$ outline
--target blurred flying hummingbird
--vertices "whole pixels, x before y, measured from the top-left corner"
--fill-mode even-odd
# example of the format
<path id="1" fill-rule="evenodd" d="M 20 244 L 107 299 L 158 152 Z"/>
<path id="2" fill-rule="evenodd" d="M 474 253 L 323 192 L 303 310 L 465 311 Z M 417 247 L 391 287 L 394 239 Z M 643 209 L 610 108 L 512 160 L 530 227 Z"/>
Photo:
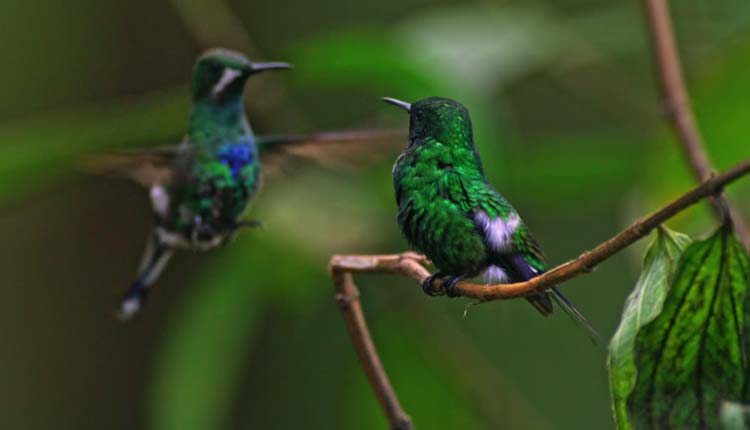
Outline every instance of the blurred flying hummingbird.
<path id="1" fill-rule="evenodd" d="M 447 98 L 430 97 L 411 104 L 391 98 L 383 100 L 407 110 L 410 116 L 408 144 L 394 164 L 392 175 L 398 209 L 397 218 L 402 234 L 415 249 L 425 254 L 440 271 L 425 281 L 422 288 L 430 295 L 432 291 L 431 284 L 436 277 L 445 277 L 446 295 L 455 297 L 454 286 L 459 281 L 481 275 L 487 283 L 522 282 L 537 276 L 545 271 L 544 259 L 541 249 L 512 205 L 487 182 L 479 154 L 474 144 L 472 126 L 468 110 L 458 102 Z M 598 336 L 581 312 L 564 296 L 557 287 L 526 297 L 539 312 L 546 316 L 553 312 L 553 300 L 576 321 L 586 328 L 595 340 Z"/>
<path id="2" fill-rule="evenodd" d="M 142 169 L 132 174 L 150 186 L 151 204 L 157 222 L 148 240 L 136 278 L 120 304 L 119 313 L 120 319 L 128 319 L 138 311 L 152 284 L 156 281 L 176 248 L 205 250 L 224 243 L 241 227 L 259 225 L 257 221 L 242 222 L 240 218 L 260 186 L 260 163 L 253 133 L 244 112 L 243 92 L 247 78 L 262 71 L 292 68 L 288 63 L 254 63 L 239 53 L 223 49 L 212 49 L 200 56 L 194 65 L 191 89 L 193 104 L 186 136 L 177 148 L 162 151 L 167 160 L 161 169 Z"/>
<path id="3" fill-rule="evenodd" d="M 194 64 L 191 89 L 193 105 L 186 134 L 180 145 L 99 155 L 84 160 L 84 168 L 99 173 L 122 172 L 149 188 L 152 208 L 155 216 L 155 226 L 149 237 L 135 280 L 122 299 L 118 311 L 120 319 L 127 320 L 137 313 L 151 288 L 162 272 L 176 249 L 205 250 L 227 243 L 235 234 L 238 228 L 261 226 L 260 222 L 240 220 L 261 185 L 261 156 L 264 165 L 277 164 L 280 159 L 312 158 L 329 165 L 342 155 L 349 158 L 344 163 L 351 164 L 352 144 L 363 141 L 392 143 L 394 137 L 404 135 L 404 130 L 368 130 L 268 136 L 254 136 L 244 112 L 243 92 L 247 78 L 262 71 L 292 68 L 288 63 L 254 63 L 238 52 L 217 48 L 205 52 Z M 327 151 L 322 151 L 321 144 L 327 145 Z"/>

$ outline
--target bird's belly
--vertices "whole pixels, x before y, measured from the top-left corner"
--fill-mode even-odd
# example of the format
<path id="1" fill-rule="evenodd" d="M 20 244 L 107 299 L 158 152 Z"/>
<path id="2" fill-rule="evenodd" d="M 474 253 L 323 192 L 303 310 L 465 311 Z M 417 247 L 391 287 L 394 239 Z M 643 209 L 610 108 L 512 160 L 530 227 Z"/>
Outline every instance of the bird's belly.
<path id="1" fill-rule="evenodd" d="M 229 228 L 233 228 L 237 221 L 247 209 L 258 187 L 259 173 L 257 169 L 241 177 L 234 177 L 225 172 L 226 166 L 221 166 L 216 169 L 219 173 L 201 177 L 194 186 L 186 188 L 182 195 L 177 216 L 181 218 L 184 224 L 194 224 L 196 219 L 215 230 L 223 230 Z"/>
<path id="2" fill-rule="evenodd" d="M 435 265 L 440 271 L 451 275 L 476 274 L 486 265 L 487 257 L 486 246 L 482 237 L 472 221 L 459 211 L 447 205 L 436 211 L 430 210 L 415 210 L 399 211 L 399 219 L 403 235 L 416 250 L 425 254 Z M 433 205 L 434 210 L 439 205 Z"/>

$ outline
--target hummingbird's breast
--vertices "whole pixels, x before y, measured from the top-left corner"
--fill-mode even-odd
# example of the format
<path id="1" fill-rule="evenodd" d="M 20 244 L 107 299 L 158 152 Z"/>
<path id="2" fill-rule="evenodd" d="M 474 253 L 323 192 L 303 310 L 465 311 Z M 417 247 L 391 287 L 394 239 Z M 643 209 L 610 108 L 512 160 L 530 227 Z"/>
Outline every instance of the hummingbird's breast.
<path id="1" fill-rule="evenodd" d="M 253 142 L 252 135 L 229 139 L 215 139 L 208 144 L 204 141 L 203 145 L 194 145 L 195 151 L 188 158 L 181 161 L 181 180 L 171 185 L 168 190 L 169 200 L 167 205 L 163 199 L 153 199 L 154 208 L 160 221 L 158 226 L 171 237 L 171 242 L 191 248 L 206 248 L 215 246 L 233 233 L 241 216 L 245 211 L 260 185 L 260 168 L 258 154 Z M 165 193 L 157 190 L 156 195 L 160 196 Z"/>

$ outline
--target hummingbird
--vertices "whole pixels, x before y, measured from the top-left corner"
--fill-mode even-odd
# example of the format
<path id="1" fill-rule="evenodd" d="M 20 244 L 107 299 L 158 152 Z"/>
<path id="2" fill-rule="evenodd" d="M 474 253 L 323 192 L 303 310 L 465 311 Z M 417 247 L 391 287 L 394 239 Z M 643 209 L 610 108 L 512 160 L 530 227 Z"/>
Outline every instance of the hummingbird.
<path id="1" fill-rule="evenodd" d="M 302 159 L 316 161 L 324 167 L 350 167 L 373 159 L 372 144 L 391 148 L 395 137 L 406 136 L 405 131 L 401 129 L 336 131 L 257 136 L 252 132 L 244 112 L 243 93 L 245 83 L 249 77 L 266 70 L 288 69 L 293 67 L 286 63 L 255 63 L 240 53 L 220 48 L 205 51 L 194 64 L 191 89 L 193 106 L 188 123 L 188 130 L 180 145 L 126 151 L 83 157 L 81 167 L 92 173 L 122 173 L 149 189 L 155 225 L 148 239 L 135 279 L 120 302 L 117 314 L 121 320 L 128 320 L 136 314 L 176 250 L 181 249 L 203 251 L 228 243 L 236 235 L 238 228 L 263 226 L 259 220 L 243 220 L 243 215 L 261 186 L 261 173 L 279 172 L 282 165 Z M 363 142 L 367 143 L 367 152 L 360 149 Z"/>
<path id="2" fill-rule="evenodd" d="M 392 172 L 396 201 L 398 206 L 397 219 L 402 234 L 412 247 L 427 256 L 439 270 L 421 285 L 426 293 L 433 295 L 432 283 L 439 277 L 444 281 L 446 296 L 456 297 L 455 286 L 459 281 L 480 276 L 488 283 L 523 282 L 542 274 L 545 270 L 544 256 L 540 247 L 515 209 L 487 180 L 478 151 L 474 143 L 472 127 L 468 109 L 455 100 L 439 97 L 428 97 L 412 104 L 389 97 L 383 100 L 407 111 L 410 117 L 408 143 L 395 162 Z M 599 336 L 584 316 L 561 292 L 556 286 L 548 290 L 525 297 L 544 316 L 551 315 L 554 301 L 578 323 L 587 329 L 595 341 Z"/>
<path id="3" fill-rule="evenodd" d="M 193 67 L 191 87 L 193 106 L 189 117 L 187 133 L 181 143 L 176 147 L 153 151 L 146 156 L 151 160 L 158 159 L 163 165 L 156 169 L 151 161 L 130 175 L 150 187 L 150 200 L 156 223 L 148 239 L 136 277 L 120 303 L 118 315 L 122 320 L 130 319 L 139 310 L 151 287 L 159 277 L 176 249 L 207 250 L 225 243 L 242 227 L 259 227 L 260 221 L 240 221 L 261 184 L 261 169 L 256 140 L 244 112 L 243 93 L 246 81 L 252 76 L 265 71 L 292 68 L 290 64 L 278 62 L 268 63 L 251 62 L 244 54 L 221 48 L 206 51 L 198 58 Z"/>

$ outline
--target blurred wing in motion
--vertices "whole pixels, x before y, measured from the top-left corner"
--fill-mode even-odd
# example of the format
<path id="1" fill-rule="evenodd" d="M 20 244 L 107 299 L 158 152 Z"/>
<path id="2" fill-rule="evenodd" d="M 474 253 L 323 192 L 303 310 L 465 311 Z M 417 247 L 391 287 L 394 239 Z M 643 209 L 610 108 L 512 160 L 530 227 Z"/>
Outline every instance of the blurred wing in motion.
<path id="1" fill-rule="evenodd" d="M 182 144 L 144 149 L 115 151 L 101 154 L 88 155 L 79 160 L 79 164 L 84 171 L 96 174 L 124 176 L 132 179 L 144 186 L 150 187 L 156 184 L 165 184 L 170 182 L 173 178 L 171 166 L 172 162 L 180 153 L 189 150 L 189 143 L 185 140 Z"/>
<path id="2" fill-rule="evenodd" d="M 386 130 L 358 130 L 342 132 L 328 132 L 266 136 L 257 136 L 256 141 L 262 160 L 265 175 L 272 174 L 280 170 L 293 170 L 299 162 L 313 161 L 327 168 L 349 168 L 369 163 L 382 158 L 393 158 L 395 153 L 403 146 L 408 132 L 403 129 L 388 129 Z M 145 149 L 116 151 L 102 154 L 88 155 L 78 162 L 85 171 L 93 173 L 126 176 L 147 187 L 168 183 L 173 179 L 172 162 L 178 155 L 190 150 L 190 143 L 186 139 L 182 144 Z"/>
<path id="3" fill-rule="evenodd" d="M 311 160 L 324 167 L 336 169 L 358 167 L 382 159 L 393 159 L 395 155 L 405 144 L 408 132 L 404 129 L 387 129 L 385 130 L 358 130 L 339 132 L 322 132 L 318 133 L 265 136 L 259 136 L 256 140 L 261 156 L 265 174 L 273 174 L 281 170 L 285 171 L 293 169 L 298 163 Z"/>

